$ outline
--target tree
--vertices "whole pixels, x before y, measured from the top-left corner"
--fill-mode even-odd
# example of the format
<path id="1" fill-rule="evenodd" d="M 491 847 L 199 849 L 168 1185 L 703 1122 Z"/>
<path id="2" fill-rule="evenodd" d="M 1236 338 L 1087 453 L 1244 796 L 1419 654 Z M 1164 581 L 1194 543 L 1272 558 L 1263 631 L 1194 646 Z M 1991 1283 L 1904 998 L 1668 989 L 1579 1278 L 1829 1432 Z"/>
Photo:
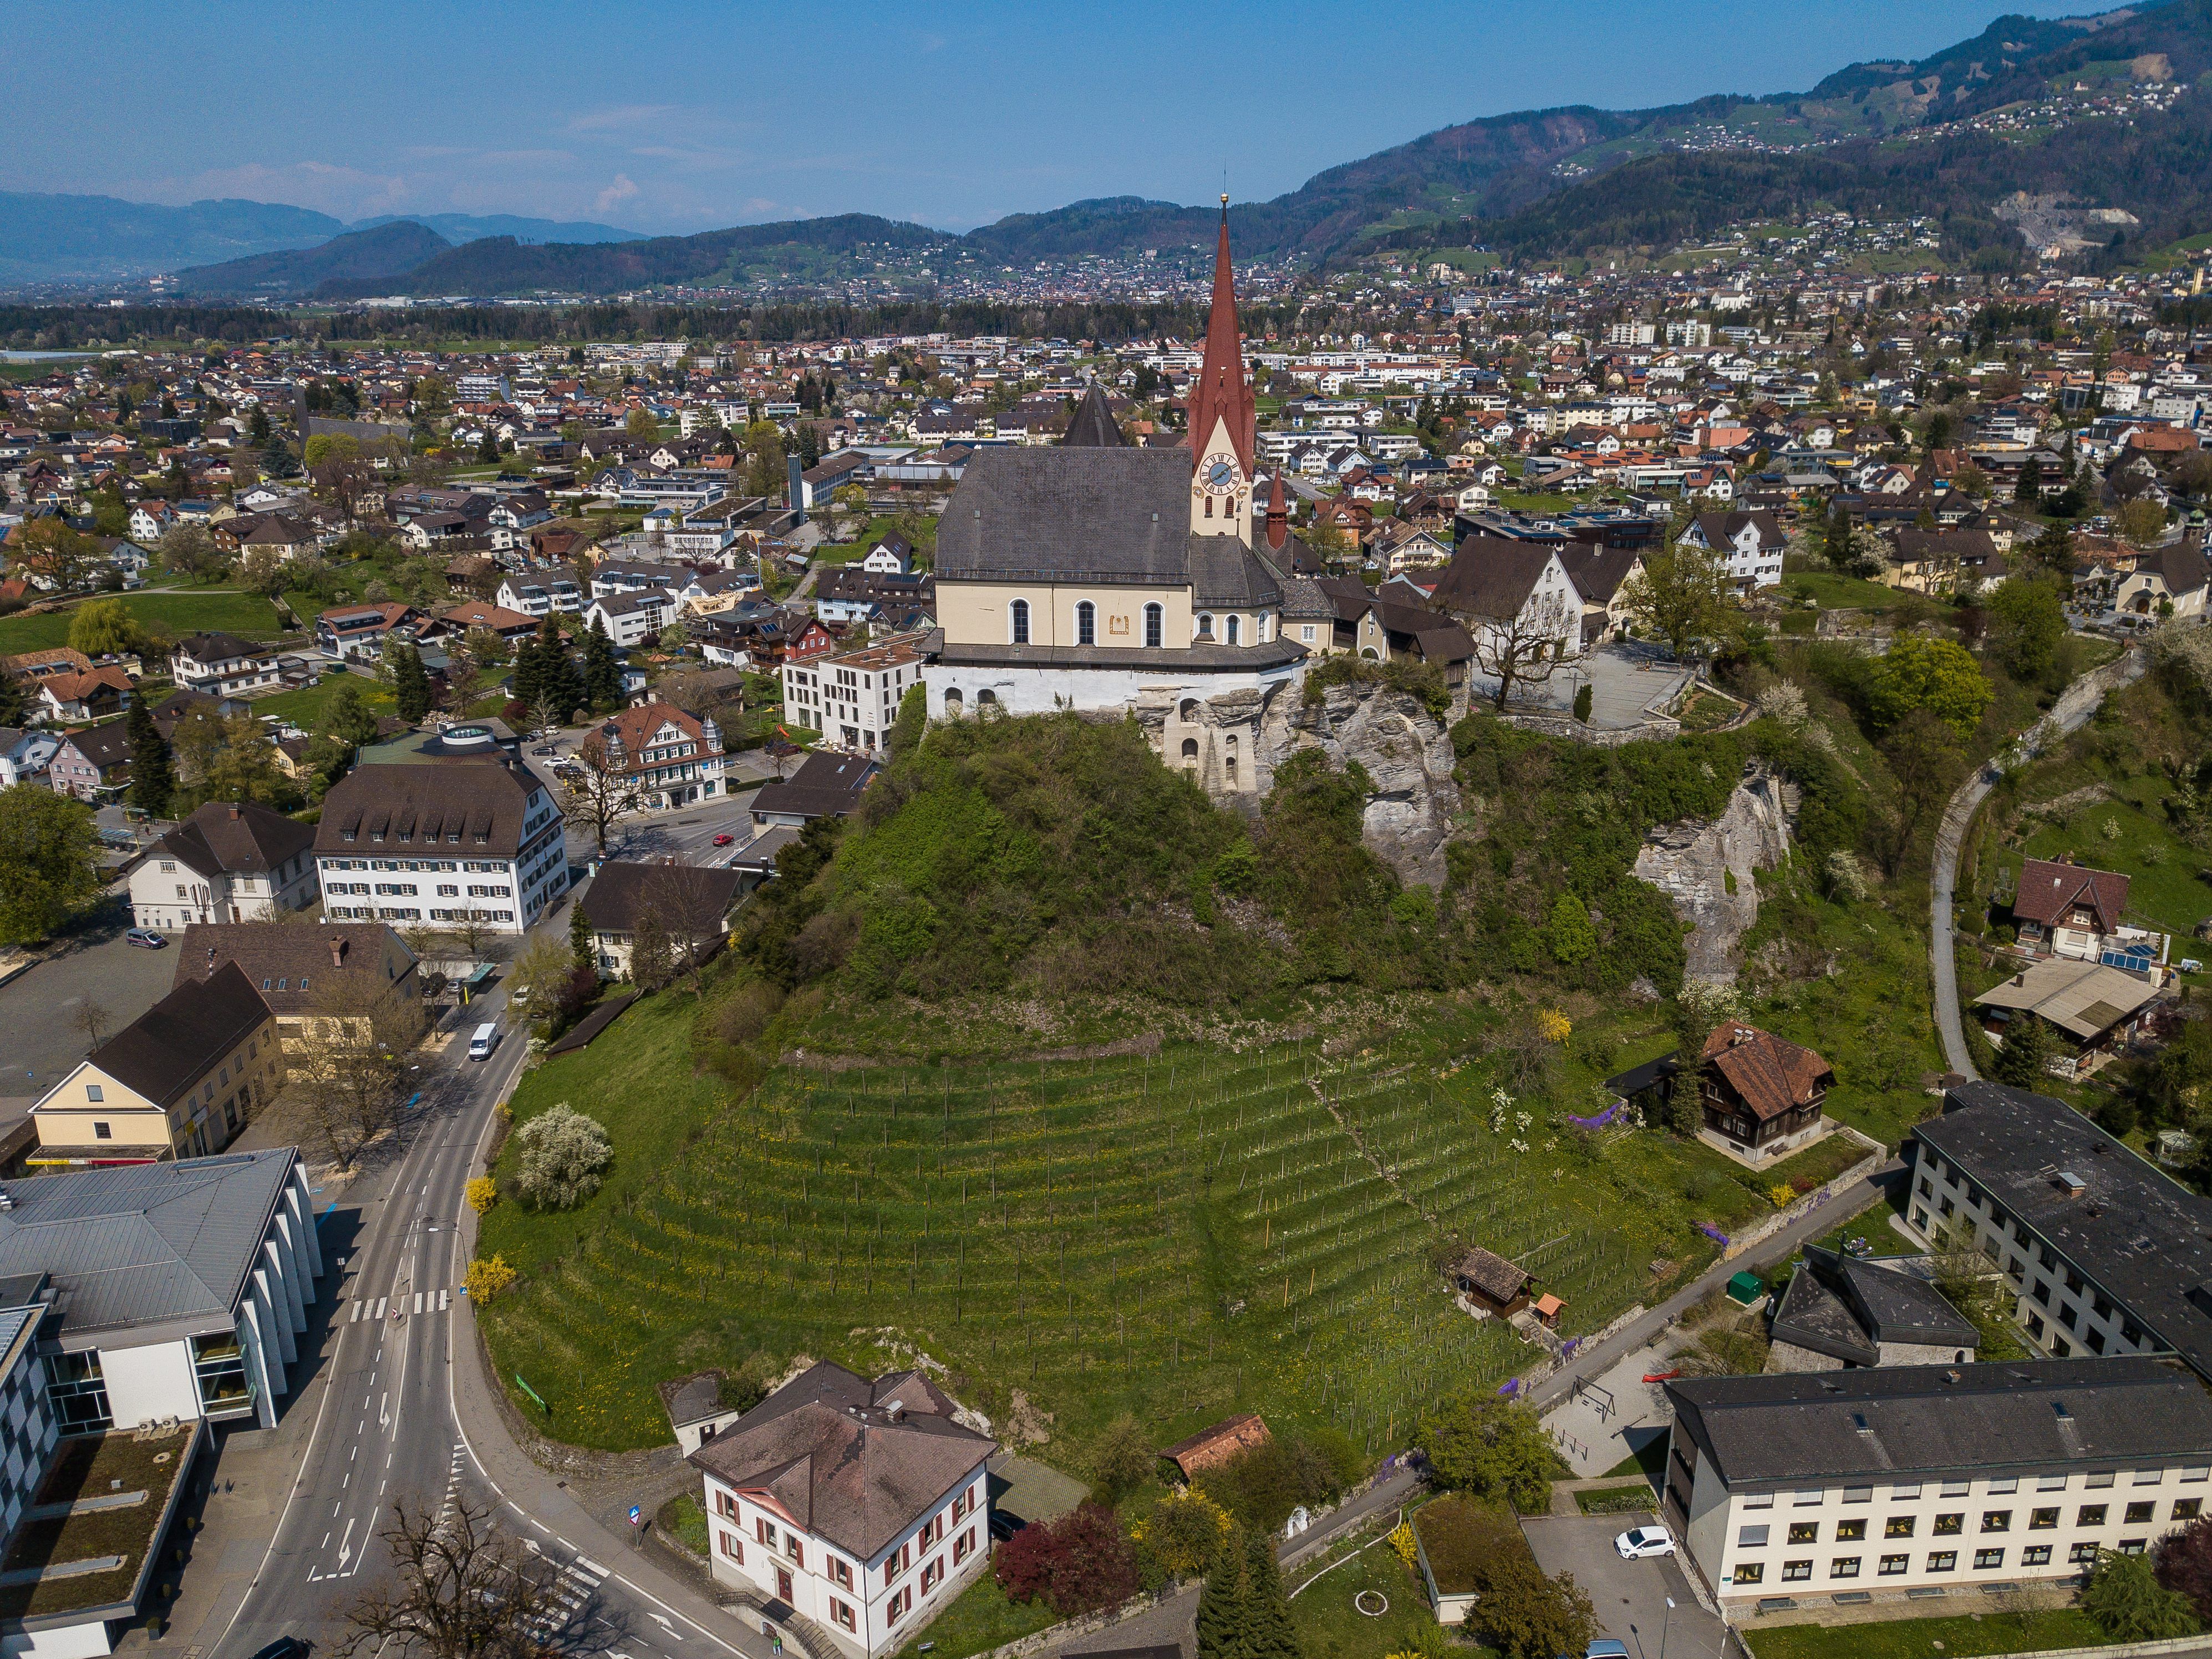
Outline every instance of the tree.
<path id="1" fill-rule="evenodd" d="M 411 725 L 419 722 L 428 714 L 432 701 L 430 684 L 418 651 L 410 641 L 396 640 L 388 644 L 384 655 L 391 673 L 399 718 Z"/>
<path id="2" fill-rule="evenodd" d="M 622 698 L 622 683 L 612 642 L 605 628 L 603 617 L 595 615 L 584 644 L 582 675 L 584 698 L 594 709 L 603 712 L 618 707 Z"/>
<path id="3" fill-rule="evenodd" d="M 1881 750 L 1898 786 L 1893 811 L 1877 828 L 1878 849 L 1887 876 L 1893 878 L 1925 830 L 1939 818 L 1966 769 L 1966 758 L 1954 732 L 1929 710 L 1914 710 L 1884 741 Z"/>
<path id="4" fill-rule="evenodd" d="M 559 939 L 542 933 L 534 935 L 515 959 L 507 974 L 511 1000 L 522 1001 L 535 1012 L 550 1007 L 566 979 L 579 964 L 570 948 Z"/>
<path id="5" fill-rule="evenodd" d="M 2159 1583 L 2150 1555 L 2127 1555 L 2110 1549 L 2100 1550 L 2080 1596 L 2080 1606 L 2115 1642 L 2126 1643 L 2160 1640 L 2194 1633 L 2199 1626 L 2187 1596 Z"/>
<path id="6" fill-rule="evenodd" d="M 0 672 L 0 726 L 21 726 L 27 719 L 28 700 L 23 682 L 9 674 Z"/>
<path id="7" fill-rule="evenodd" d="M 633 980 L 641 985 L 665 984 L 679 975 L 688 976 L 696 996 L 702 992 L 701 972 L 723 943 L 720 902 L 726 891 L 715 872 L 705 866 L 666 860 L 658 863 L 641 884 L 640 930 L 650 921 L 659 957 L 657 981 L 640 976 L 635 969 L 635 944 L 633 948 Z M 641 931 L 634 936 L 641 944 L 646 937 Z"/>
<path id="8" fill-rule="evenodd" d="M 102 559 L 99 544 L 91 537 L 75 530 L 63 518 L 49 516 L 32 520 L 20 528 L 11 557 L 15 566 L 56 592 L 68 592 L 87 586 L 94 566 Z"/>
<path id="9" fill-rule="evenodd" d="M 614 1154 L 603 1125 L 562 1103 L 526 1122 L 516 1133 L 520 1152 L 515 1176 L 517 1189 L 525 1200 L 541 1210 L 567 1210 L 588 1199 L 599 1189 Z"/>
<path id="10" fill-rule="evenodd" d="M 625 419 L 624 428 L 628 437 L 641 441 L 650 441 L 659 438 L 659 422 L 649 410 L 639 405 L 630 409 Z"/>
<path id="11" fill-rule="evenodd" d="M 183 522 L 171 526 L 161 537 L 158 550 L 163 569 L 195 583 L 219 571 L 224 561 L 207 528 L 197 523 Z"/>
<path id="12" fill-rule="evenodd" d="M 672 973 L 672 954 L 668 932 L 659 907 L 642 903 L 632 927 L 628 977 L 641 989 L 656 990 L 667 982 Z"/>
<path id="13" fill-rule="evenodd" d="M 1597 1628 L 1593 1603 L 1567 1572 L 1547 1579 L 1531 1555 L 1506 1553 L 1493 1559 L 1482 1572 L 1482 1589 L 1474 1615 L 1483 1629 L 1510 1659 L 1553 1659 L 1554 1656 L 1585 1651 Z"/>
<path id="14" fill-rule="evenodd" d="M 94 658 L 137 651 L 143 646 L 144 636 L 137 623 L 120 598 L 88 599 L 76 607 L 70 621 L 68 641 L 70 647 Z"/>
<path id="15" fill-rule="evenodd" d="M 1115 1604 L 1134 1593 L 1138 1586 L 1133 1550 L 1110 1510 L 1088 1501 L 1066 1516 L 1024 1528 L 1000 1547 L 994 1567 L 1000 1586 L 1011 1601 L 1044 1600 L 1064 1619 Z"/>
<path id="16" fill-rule="evenodd" d="M 346 1609 L 349 1633 L 335 1649 L 339 1659 L 390 1654 L 392 1659 L 534 1659 L 547 1650 L 540 1632 L 564 1626 L 569 1617 L 554 1562 L 542 1554 L 526 1551 L 495 1527 L 493 1509 L 461 1499 L 443 1511 L 394 1509 L 394 1523 L 380 1535 L 393 1561 L 393 1571 Z"/>
<path id="17" fill-rule="evenodd" d="M 1301 1644 L 1286 1604 L 1271 1535 L 1255 1532 L 1246 1540 L 1247 1560 L 1241 1652 L 1243 1659 L 1301 1659 Z"/>
<path id="18" fill-rule="evenodd" d="M 1552 911 L 1547 933 L 1553 957 L 1562 965 L 1575 965 L 1585 961 L 1596 952 L 1600 942 L 1588 910 L 1581 899 L 1571 892 L 1561 893 Z"/>
<path id="19" fill-rule="evenodd" d="M 71 798 L 40 786 L 19 785 L 0 791 L 0 943 L 23 944 L 45 939 L 76 912 L 96 901 L 103 886 L 95 864 L 99 848 L 91 808 Z"/>
<path id="20" fill-rule="evenodd" d="M 2044 479 L 2043 469 L 2039 458 L 2032 453 L 2022 465 L 2013 496 L 2016 502 L 2032 507 L 2039 506 Z"/>
<path id="21" fill-rule="evenodd" d="M 1497 680 L 1492 705 L 1503 714 L 1516 686 L 1546 684 L 1556 671 L 1577 619 L 1569 616 L 1563 596 L 1534 595 L 1516 616 L 1508 618 L 1478 618 L 1470 631 L 1476 669 Z"/>
<path id="22" fill-rule="evenodd" d="M 1986 653 L 2016 679 L 2029 680 L 2040 677 L 2054 665 L 2067 626 L 2057 587 L 2049 580 L 2014 575 L 2003 582 L 1984 604 L 1987 615 L 1985 645 Z"/>
<path id="23" fill-rule="evenodd" d="M 1133 1418 L 1126 1414 L 1110 1424 L 1091 1460 L 1092 1488 L 1103 1502 L 1112 1507 L 1150 1480 L 1156 1460 L 1149 1440 Z"/>
<path id="24" fill-rule="evenodd" d="M 332 1157 L 349 1167 L 367 1145 L 389 1127 L 400 1101 L 406 1053 L 420 1036 L 423 1018 L 419 1005 L 410 1003 L 368 965 L 321 974 L 312 1011 L 302 1018 L 298 1038 L 286 1058 L 285 1097 L 312 1124 Z"/>
<path id="25" fill-rule="evenodd" d="M 105 1033 L 112 1028 L 113 1018 L 110 1011 L 94 998 L 88 994 L 80 1000 L 71 1017 L 71 1024 L 86 1036 L 88 1053 L 99 1048 Z"/>
<path id="26" fill-rule="evenodd" d="M 1214 1571 L 1236 1528 L 1227 1512 L 1202 1490 L 1187 1486 L 1164 1495 L 1134 1530 L 1142 1552 L 1154 1565 L 1171 1577 L 1181 1579 Z"/>
<path id="27" fill-rule="evenodd" d="M 2118 525 L 2122 538 L 2139 547 L 2148 547 L 2163 539 L 2167 522 L 2166 510 L 2160 503 L 2146 496 L 2139 495 L 2121 507 L 2118 518 Z"/>
<path id="28" fill-rule="evenodd" d="M 1620 600 L 1628 616 L 1664 641 L 1671 655 L 1680 659 L 1697 640 L 1719 631 L 1726 617 L 1725 570 L 1717 553 L 1678 541 L 1646 556 L 1642 569 L 1625 584 Z"/>
<path id="29" fill-rule="evenodd" d="M 592 927 L 580 900 L 572 907 L 569 927 L 569 952 L 571 965 L 574 967 L 595 967 L 596 951 Z"/>
<path id="30" fill-rule="evenodd" d="M 1875 663 L 1869 681 L 1869 706 L 1877 726 L 1894 726 L 1916 710 L 1927 710 L 1963 737 L 1972 732 L 1996 694 L 1972 654 L 1955 641 L 1919 634 L 1903 634 L 1893 640 L 1887 652 Z"/>
<path id="31" fill-rule="evenodd" d="M 2015 1011 L 1991 1067 L 1993 1079 L 2012 1086 L 2033 1091 L 2045 1087 L 2048 1080 L 2046 1065 L 2053 1052 L 2051 1030 L 2038 1015 L 2024 1009 Z"/>
<path id="32" fill-rule="evenodd" d="M 592 832 L 599 855 L 605 856 L 610 829 L 640 811 L 644 793 L 636 775 L 625 769 L 628 757 L 611 755 L 605 730 L 594 729 L 580 742 L 572 757 L 578 770 L 564 787 L 564 812 L 570 823 Z"/>
<path id="33" fill-rule="evenodd" d="M 374 739 L 378 728 L 377 717 L 350 677 L 340 684 L 324 711 L 322 732 L 341 744 L 355 749 Z"/>
<path id="34" fill-rule="evenodd" d="M 2031 571 L 2039 569 L 2057 578 L 2063 586 L 2071 584 L 2074 573 L 2074 552 L 2071 530 L 2062 523 L 2049 526 L 2023 545 L 2015 542 L 2015 550 L 2021 556 L 2014 560 L 2015 568 Z"/>
<path id="35" fill-rule="evenodd" d="M 1444 1486 L 1505 1502 L 1522 1513 L 1540 1513 L 1548 1503 L 1553 1451 L 1532 1408 L 1522 1403 L 1467 1392 L 1444 1400 L 1420 1419 L 1420 1432 L 1431 1468 Z"/>
<path id="36" fill-rule="evenodd" d="M 1233 1534 L 1218 1553 L 1204 1583 L 1195 1615 L 1197 1659 L 1243 1659 L 1247 1589 L 1247 1559 L 1238 1538 Z"/>
<path id="37" fill-rule="evenodd" d="M 248 550 L 239 562 L 238 578 L 240 585 L 252 592 L 273 599 L 282 595 L 292 584 L 293 574 L 286 559 L 273 548 L 258 547 Z"/>
<path id="38" fill-rule="evenodd" d="M 2166 1589 L 2185 1597 L 2202 1620 L 2212 1620 L 2212 1517 L 2200 1517 L 2178 1531 L 2169 1532 L 2159 1542 L 2151 1554 L 2157 1580 Z"/>
<path id="39" fill-rule="evenodd" d="M 1586 680 L 1577 690 L 1573 704 L 1573 714 L 1577 720 L 1584 724 L 1589 724 L 1594 708 L 1594 687 Z"/>
<path id="40" fill-rule="evenodd" d="M 133 803 L 155 818 L 167 817 L 174 786 L 174 772 L 171 746 L 161 732 L 144 700 L 134 697 L 125 716 L 131 755 L 131 798 Z"/>

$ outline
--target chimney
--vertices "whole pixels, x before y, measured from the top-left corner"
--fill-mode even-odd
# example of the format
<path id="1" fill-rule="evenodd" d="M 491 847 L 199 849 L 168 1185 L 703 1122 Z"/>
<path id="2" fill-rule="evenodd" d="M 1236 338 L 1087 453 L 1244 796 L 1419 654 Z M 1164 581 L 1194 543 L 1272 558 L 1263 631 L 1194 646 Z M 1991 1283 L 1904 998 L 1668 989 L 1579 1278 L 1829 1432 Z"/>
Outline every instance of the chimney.
<path id="1" fill-rule="evenodd" d="M 329 939 L 331 963 L 334 969 L 342 969 L 348 942 L 343 936 L 334 935 Z"/>
<path id="2" fill-rule="evenodd" d="M 234 802 L 228 805 L 228 817 L 234 821 L 240 819 L 242 815 L 242 810 L 240 804 Z"/>
<path id="3" fill-rule="evenodd" d="M 885 1404 L 883 1409 L 885 1421 L 895 1424 L 902 1421 L 904 1414 L 904 1407 L 902 1401 L 895 1398 Z"/>

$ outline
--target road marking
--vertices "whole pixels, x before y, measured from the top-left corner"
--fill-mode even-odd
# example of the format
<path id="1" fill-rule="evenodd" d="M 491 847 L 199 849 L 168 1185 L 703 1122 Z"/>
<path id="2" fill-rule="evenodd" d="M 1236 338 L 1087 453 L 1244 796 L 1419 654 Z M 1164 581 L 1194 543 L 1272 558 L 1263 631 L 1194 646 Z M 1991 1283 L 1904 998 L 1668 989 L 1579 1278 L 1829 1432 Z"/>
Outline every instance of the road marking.
<path id="1" fill-rule="evenodd" d="M 380 1320 L 385 1316 L 387 1298 L 380 1297 L 377 1303 L 375 1313 L 373 1316 Z"/>
<path id="2" fill-rule="evenodd" d="M 450 1303 L 451 1289 L 441 1289 L 438 1293 L 438 1310 L 442 1311 L 448 1310 Z"/>
<path id="3" fill-rule="evenodd" d="M 363 1304 L 356 1299 L 351 1304 L 349 1316 L 347 1322 L 349 1324 L 357 1322 L 362 1316 Z"/>

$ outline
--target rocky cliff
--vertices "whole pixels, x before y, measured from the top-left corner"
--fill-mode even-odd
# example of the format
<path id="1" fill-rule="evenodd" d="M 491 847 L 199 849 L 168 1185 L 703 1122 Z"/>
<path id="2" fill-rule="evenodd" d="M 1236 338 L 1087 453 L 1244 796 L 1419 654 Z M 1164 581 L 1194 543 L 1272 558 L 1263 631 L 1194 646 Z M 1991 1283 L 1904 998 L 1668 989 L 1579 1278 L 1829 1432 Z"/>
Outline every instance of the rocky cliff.
<path id="1" fill-rule="evenodd" d="M 1798 805 L 1796 789 L 1754 763 L 1732 793 L 1724 812 L 1716 820 L 1682 820 L 1649 830 L 1632 872 L 1661 889 L 1693 930 L 1687 942 L 1686 976 L 1722 984 L 1733 984 L 1738 972 L 1738 943 L 1757 919 L 1759 902 L 1754 872 L 1775 868 L 1788 855 L 1790 827 Z"/>
<path id="2" fill-rule="evenodd" d="M 1369 848 L 1391 864 L 1404 881 L 1440 887 L 1445 878 L 1444 845 L 1462 802 L 1453 773 L 1455 757 L 1447 731 L 1414 696 L 1380 684 L 1340 684 L 1329 687 L 1317 702 L 1306 702 L 1294 688 L 1271 698 L 1261 711 L 1255 752 L 1257 790 L 1272 788 L 1273 769 L 1305 749 L 1318 748 L 1338 769 L 1355 760 L 1367 771 L 1375 787 L 1365 810 L 1362 836 Z"/>

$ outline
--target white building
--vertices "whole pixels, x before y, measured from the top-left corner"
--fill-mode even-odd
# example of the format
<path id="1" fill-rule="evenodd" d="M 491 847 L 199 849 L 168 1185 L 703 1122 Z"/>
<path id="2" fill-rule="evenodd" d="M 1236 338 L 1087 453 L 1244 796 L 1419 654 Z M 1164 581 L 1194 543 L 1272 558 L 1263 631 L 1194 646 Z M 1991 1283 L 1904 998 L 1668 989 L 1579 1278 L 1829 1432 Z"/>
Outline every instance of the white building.
<path id="1" fill-rule="evenodd" d="M 671 810 L 724 795 L 726 761 L 720 727 L 711 717 L 702 720 L 670 703 L 654 702 L 621 710 L 584 735 L 578 751 L 585 763 L 624 779 L 636 793 L 638 805 L 647 811 Z"/>
<path id="2" fill-rule="evenodd" d="M 381 921 L 398 927 L 478 918 L 501 932 L 522 933 L 568 889 L 568 872 L 562 811 L 543 783 L 524 767 L 499 757 L 484 732 L 485 757 L 359 765 L 330 791 L 317 829 L 314 852 L 326 921 Z"/>
<path id="3" fill-rule="evenodd" d="M 654 638 L 678 618 L 678 603 L 673 593 L 662 588 L 610 594 L 592 600 L 581 615 L 586 631 L 597 622 L 617 647 L 629 648 Z"/>
<path id="4" fill-rule="evenodd" d="M 136 927 L 172 932 L 193 923 L 270 920 L 284 911 L 303 909 L 318 896 L 312 828 L 254 803 L 210 802 L 154 843 L 132 866 L 128 884 Z"/>
<path id="5" fill-rule="evenodd" d="M 884 750 L 902 699 L 912 687 L 923 683 L 924 655 L 916 639 L 896 639 L 843 654 L 786 663 L 781 670 L 787 717 L 820 732 L 826 745 L 866 753 Z"/>
<path id="6" fill-rule="evenodd" d="M 262 647 L 225 633 L 195 635 L 179 642 L 172 654 L 172 672 L 178 686 L 222 698 L 278 688 L 283 676 L 276 658 Z"/>
<path id="7" fill-rule="evenodd" d="M 702 1472 L 713 1572 L 718 1583 L 782 1603 L 852 1659 L 871 1659 L 904 1646 L 987 1567 L 990 1549 L 988 1460 L 998 1445 L 959 1423 L 956 1405 L 918 1372 L 892 1373 L 871 1381 L 830 1362 L 815 1365 L 694 1449 L 687 1460 Z"/>
<path id="8" fill-rule="evenodd" d="M 1665 1385 L 1674 1413 L 1662 1512 L 1686 1559 L 1727 1608 L 1766 1598 L 1865 1593 L 1873 1600 L 2079 1576 L 2103 1549 L 2138 1555 L 2203 1514 L 2212 1477 L 2212 1399 L 2187 1371 L 2148 1358 L 1875 1368 L 1685 1380 Z"/>

